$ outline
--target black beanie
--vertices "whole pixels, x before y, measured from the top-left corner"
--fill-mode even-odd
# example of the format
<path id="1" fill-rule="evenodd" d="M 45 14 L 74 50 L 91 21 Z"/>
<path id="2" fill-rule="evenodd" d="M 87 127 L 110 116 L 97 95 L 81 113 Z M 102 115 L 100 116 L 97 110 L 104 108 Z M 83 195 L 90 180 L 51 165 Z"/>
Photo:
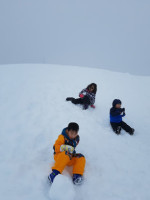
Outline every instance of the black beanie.
<path id="1" fill-rule="evenodd" d="M 112 104 L 113 107 L 117 106 L 115 105 L 118 104 L 122 104 L 121 100 L 117 99 L 115 99 Z"/>

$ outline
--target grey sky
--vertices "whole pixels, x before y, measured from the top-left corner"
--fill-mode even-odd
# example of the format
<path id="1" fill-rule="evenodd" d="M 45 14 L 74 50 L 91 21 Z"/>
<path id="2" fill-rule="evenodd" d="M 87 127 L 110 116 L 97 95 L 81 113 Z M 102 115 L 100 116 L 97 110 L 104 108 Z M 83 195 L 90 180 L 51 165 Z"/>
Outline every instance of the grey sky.
<path id="1" fill-rule="evenodd" d="M 60 64 L 86 66 L 97 67 L 119 71 L 127 72 L 135 74 L 150 75 L 150 5 L 150 0 L 0 0 L 0 64 L 17 63 L 43 63 Z"/>

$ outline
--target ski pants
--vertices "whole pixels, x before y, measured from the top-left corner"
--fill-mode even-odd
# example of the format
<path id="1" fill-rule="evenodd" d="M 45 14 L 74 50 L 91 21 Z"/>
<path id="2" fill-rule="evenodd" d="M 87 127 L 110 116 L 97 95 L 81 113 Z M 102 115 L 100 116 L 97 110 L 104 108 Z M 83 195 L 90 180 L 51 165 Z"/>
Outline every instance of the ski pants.
<path id="1" fill-rule="evenodd" d="M 85 166 L 85 161 L 86 163 L 85 157 L 81 154 L 77 154 L 77 156 L 70 158 L 68 154 L 65 151 L 58 153 L 54 155 L 55 164 L 54 165 L 52 168 L 53 171 L 54 169 L 60 172 L 61 174 L 62 172 L 66 166 L 73 166 L 73 174 L 78 174 L 83 175 Z"/>
<path id="2" fill-rule="evenodd" d="M 115 131 L 113 132 L 116 132 L 119 126 L 127 132 L 130 133 L 132 132 L 132 128 L 124 122 L 122 121 L 118 123 L 110 122 L 111 125 L 113 130 Z"/>
<path id="3" fill-rule="evenodd" d="M 82 98 L 73 99 L 72 102 L 74 104 L 80 104 L 84 106 L 84 109 L 87 109 L 90 104 L 90 100 L 88 96 L 85 96 Z"/>

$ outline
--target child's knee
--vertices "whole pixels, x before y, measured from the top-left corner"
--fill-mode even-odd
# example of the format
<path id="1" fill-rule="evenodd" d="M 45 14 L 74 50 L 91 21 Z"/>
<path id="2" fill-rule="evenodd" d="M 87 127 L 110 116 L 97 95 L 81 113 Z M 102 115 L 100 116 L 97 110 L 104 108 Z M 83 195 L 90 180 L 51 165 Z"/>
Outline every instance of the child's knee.
<path id="1" fill-rule="evenodd" d="M 68 160 L 69 161 L 70 160 L 70 156 L 67 152 L 63 151 L 64 152 L 61 152 L 55 155 L 54 157 L 55 161 L 60 160 Z"/>
<path id="2" fill-rule="evenodd" d="M 81 157 L 85 158 L 83 154 L 79 153 L 77 153 L 75 157 L 77 158 L 81 158 Z"/>
<path id="3" fill-rule="evenodd" d="M 76 159 L 77 157 L 78 162 L 84 164 L 85 166 L 86 160 L 83 154 L 77 154 Z"/>
<path id="4" fill-rule="evenodd" d="M 85 165 L 86 161 L 86 160 L 84 156 L 79 158 L 81 159 L 81 160 Z"/>
<path id="5" fill-rule="evenodd" d="M 78 174 L 83 175 L 86 162 L 86 160 L 84 156 L 83 156 L 76 158 L 76 161 L 73 168 L 73 174 Z"/>

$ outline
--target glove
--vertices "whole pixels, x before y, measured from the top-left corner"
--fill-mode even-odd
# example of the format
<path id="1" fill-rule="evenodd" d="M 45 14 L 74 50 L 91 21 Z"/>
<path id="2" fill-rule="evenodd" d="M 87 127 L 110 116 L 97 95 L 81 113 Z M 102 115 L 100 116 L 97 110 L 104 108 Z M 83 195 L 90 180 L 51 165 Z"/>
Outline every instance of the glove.
<path id="1" fill-rule="evenodd" d="M 80 94 L 79 97 L 82 98 L 85 96 L 82 94 Z"/>
<path id="2" fill-rule="evenodd" d="M 62 145 L 61 144 L 60 149 L 61 152 L 66 151 L 70 153 L 73 153 L 74 151 L 74 147 L 73 147 L 69 145 Z"/>
<path id="3" fill-rule="evenodd" d="M 94 103 L 93 105 L 91 105 L 92 108 L 96 108 L 95 107 Z"/>
<path id="4" fill-rule="evenodd" d="M 122 108 L 121 111 L 124 112 L 125 112 L 125 108 Z"/>

